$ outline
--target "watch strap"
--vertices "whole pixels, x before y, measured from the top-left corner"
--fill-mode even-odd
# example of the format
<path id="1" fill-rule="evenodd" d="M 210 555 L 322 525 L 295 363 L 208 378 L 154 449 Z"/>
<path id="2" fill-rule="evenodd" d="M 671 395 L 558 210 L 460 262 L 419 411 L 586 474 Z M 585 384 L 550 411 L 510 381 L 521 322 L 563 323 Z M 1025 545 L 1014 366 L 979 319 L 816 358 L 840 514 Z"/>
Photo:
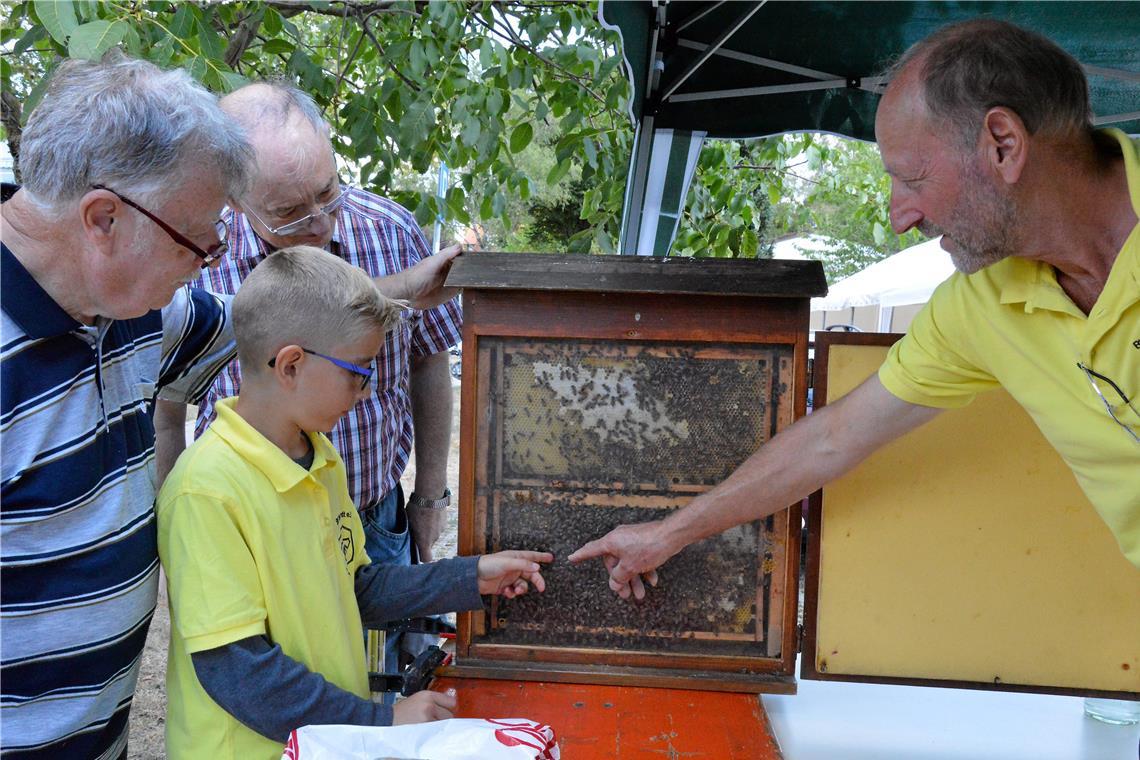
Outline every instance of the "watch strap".
<path id="1" fill-rule="evenodd" d="M 407 506 L 408 509 L 429 509 L 434 510 L 443 509 L 451 505 L 451 493 L 449 488 L 445 488 L 442 496 L 438 499 L 432 500 L 423 497 L 416 493 L 412 494 L 408 501 Z"/>

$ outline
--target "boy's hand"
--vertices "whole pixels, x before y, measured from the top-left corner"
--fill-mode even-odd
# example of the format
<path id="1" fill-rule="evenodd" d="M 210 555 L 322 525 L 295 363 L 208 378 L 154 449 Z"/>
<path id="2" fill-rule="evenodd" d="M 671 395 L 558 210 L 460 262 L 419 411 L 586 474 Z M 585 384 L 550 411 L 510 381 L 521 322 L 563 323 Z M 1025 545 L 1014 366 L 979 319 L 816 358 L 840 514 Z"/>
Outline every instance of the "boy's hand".
<path id="1" fill-rule="evenodd" d="M 453 717 L 453 711 L 457 704 L 456 696 L 425 690 L 416 693 L 396 703 L 393 708 L 393 725 L 400 725 L 448 719 Z"/>
<path id="2" fill-rule="evenodd" d="M 545 591 L 545 582 L 540 572 L 540 562 L 548 563 L 553 561 L 553 555 L 545 552 L 522 551 L 513 550 L 480 556 L 477 566 L 478 588 L 480 594 L 499 594 L 509 599 L 526 593 L 530 584 L 540 592 Z"/>

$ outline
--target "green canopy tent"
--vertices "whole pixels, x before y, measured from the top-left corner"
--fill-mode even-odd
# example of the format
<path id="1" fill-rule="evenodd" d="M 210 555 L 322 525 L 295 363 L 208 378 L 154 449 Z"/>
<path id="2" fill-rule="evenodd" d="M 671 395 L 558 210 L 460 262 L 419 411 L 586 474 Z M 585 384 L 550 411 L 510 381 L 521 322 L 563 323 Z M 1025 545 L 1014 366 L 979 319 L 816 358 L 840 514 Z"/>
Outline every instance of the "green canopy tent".
<path id="1" fill-rule="evenodd" d="M 627 254 L 666 255 L 672 242 L 703 139 L 759 137 L 793 131 L 821 131 L 872 141 L 875 109 L 885 82 L 876 74 L 912 44 L 945 24 L 980 16 L 1005 19 L 1044 34 L 1082 61 L 1089 78 L 1095 123 L 1140 134 L 1140 3 L 1122 2 L 726 2 L 687 0 L 603 0 L 598 11 L 602 23 L 618 30 L 634 95 L 631 106 L 636 132 L 627 188 L 619 252 Z"/>

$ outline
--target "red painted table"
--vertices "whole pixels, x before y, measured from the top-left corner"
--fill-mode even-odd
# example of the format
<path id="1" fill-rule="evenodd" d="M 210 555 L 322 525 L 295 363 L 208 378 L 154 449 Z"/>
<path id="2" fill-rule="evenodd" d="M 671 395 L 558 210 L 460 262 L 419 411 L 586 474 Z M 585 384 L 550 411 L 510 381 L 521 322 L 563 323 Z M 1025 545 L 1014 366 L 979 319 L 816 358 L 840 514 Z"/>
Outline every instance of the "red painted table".
<path id="1" fill-rule="evenodd" d="M 492 718 L 523 717 L 552 725 L 565 760 L 626 760 L 634 758 L 706 758 L 710 760 L 779 760 L 781 756 L 759 696 L 751 694 L 578 684 L 475 679 L 437 678 L 431 688 L 437 691 L 453 691 L 459 701 L 455 716 Z"/>

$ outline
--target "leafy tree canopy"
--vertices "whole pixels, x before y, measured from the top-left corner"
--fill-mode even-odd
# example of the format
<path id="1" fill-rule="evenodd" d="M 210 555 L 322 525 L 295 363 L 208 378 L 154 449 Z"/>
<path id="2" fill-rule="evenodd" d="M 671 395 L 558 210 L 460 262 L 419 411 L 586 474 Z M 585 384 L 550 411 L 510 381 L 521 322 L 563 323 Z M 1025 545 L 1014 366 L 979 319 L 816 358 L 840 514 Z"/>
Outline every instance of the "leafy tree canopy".
<path id="1" fill-rule="evenodd" d="M 251 79 L 285 75 L 313 96 L 333 126 L 335 148 L 354 181 L 409 206 L 423 224 L 441 216 L 453 224 L 478 228 L 495 246 L 612 252 L 617 241 L 633 132 L 627 109 L 630 88 L 622 69 L 616 34 L 598 24 L 596 3 L 583 0 L 475 0 L 444 2 L 365 0 L 246 2 L 172 2 L 161 0 L 28 0 L 8 4 L 9 18 L 0 36 L 3 125 L 11 150 L 18 157 L 20 125 L 42 97 L 47 73 L 65 57 L 97 59 L 114 46 L 164 67 L 181 66 L 213 91 L 227 92 Z M 864 242 L 869 229 L 880 247 L 892 239 L 886 224 L 883 179 L 863 176 L 872 158 L 802 135 L 739 143 L 710 141 L 703 151 L 673 254 L 753 257 L 767 255 L 773 236 L 803 228 Z M 844 171 L 816 171 L 822 189 L 804 191 L 786 167 L 804 154 L 817 167 L 838 160 Z M 424 178 L 441 162 L 451 168 L 451 184 L 443 200 L 435 198 L 434 183 Z M 814 212 L 801 206 L 815 199 L 823 204 Z"/>

